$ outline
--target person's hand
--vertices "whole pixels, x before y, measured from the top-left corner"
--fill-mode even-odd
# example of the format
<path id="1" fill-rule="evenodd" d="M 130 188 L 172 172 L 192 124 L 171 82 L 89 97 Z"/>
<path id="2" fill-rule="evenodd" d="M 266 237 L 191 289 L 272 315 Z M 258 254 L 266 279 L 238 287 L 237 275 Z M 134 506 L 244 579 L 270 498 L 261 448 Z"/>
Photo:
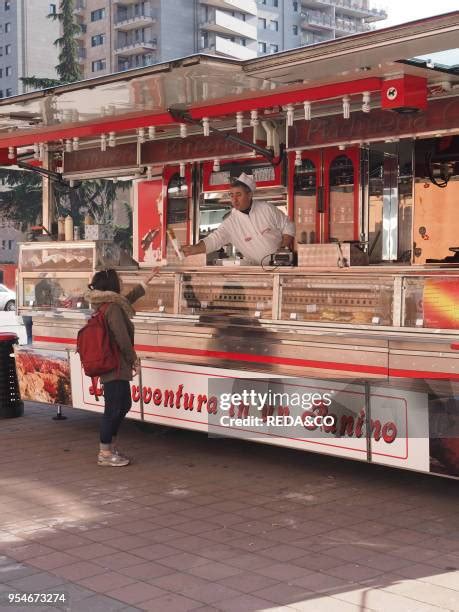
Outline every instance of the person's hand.
<path id="1" fill-rule="evenodd" d="M 149 283 L 152 279 L 160 274 L 161 268 L 160 266 L 153 268 L 152 272 L 148 278 L 144 281 L 145 283 L 146 284 L 150 284 Z"/>
<path id="2" fill-rule="evenodd" d="M 141 359 L 137 358 L 132 367 L 133 375 L 134 376 L 138 375 L 140 371 L 140 360 Z"/>

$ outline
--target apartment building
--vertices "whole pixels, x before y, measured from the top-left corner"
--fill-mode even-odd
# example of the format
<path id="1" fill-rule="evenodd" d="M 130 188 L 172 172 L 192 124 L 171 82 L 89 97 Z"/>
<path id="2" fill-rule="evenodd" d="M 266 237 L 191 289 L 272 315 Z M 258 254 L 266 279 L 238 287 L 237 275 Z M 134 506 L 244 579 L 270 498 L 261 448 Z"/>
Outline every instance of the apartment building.
<path id="1" fill-rule="evenodd" d="M 59 36 L 59 27 L 58 22 L 47 18 L 48 14 L 57 11 L 57 5 L 46 0 L 0 0 L 0 98 L 24 93 L 26 89 L 20 78 L 34 76 L 46 78 L 56 78 L 56 72 L 55 67 L 58 62 L 58 51 L 53 43 Z"/>
<path id="2" fill-rule="evenodd" d="M 370 0 L 224 0 L 75 0 L 75 16 L 82 29 L 78 37 L 80 62 L 85 78 L 149 65 L 196 53 L 208 53 L 241 59 L 245 59 L 368 30 L 375 21 L 387 18 L 385 12 L 370 7 Z"/>

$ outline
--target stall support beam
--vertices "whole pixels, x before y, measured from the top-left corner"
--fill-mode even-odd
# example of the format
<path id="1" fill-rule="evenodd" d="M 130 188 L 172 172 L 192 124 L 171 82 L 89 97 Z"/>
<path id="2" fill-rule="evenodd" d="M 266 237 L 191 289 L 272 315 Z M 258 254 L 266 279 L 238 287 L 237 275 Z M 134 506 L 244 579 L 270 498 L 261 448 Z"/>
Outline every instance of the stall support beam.
<path id="1" fill-rule="evenodd" d="M 52 182 L 49 177 L 43 176 L 42 183 L 42 225 L 52 234 L 52 225 L 54 221 L 54 192 L 52 186 Z M 50 169 L 52 154 L 47 151 L 43 152 L 43 169 Z M 44 230 L 43 233 L 47 233 Z"/>

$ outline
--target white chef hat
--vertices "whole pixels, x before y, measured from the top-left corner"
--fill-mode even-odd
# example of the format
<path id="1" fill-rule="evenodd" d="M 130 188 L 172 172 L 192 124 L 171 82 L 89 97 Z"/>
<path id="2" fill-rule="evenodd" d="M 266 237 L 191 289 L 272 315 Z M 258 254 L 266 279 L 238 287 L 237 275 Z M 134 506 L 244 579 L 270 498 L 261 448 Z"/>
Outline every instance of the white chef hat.
<path id="1" fill-rule="evenodd" d="M 239 182 L 244 184 L 249 188 L 252 193 L 256 190 L 256 183 L 254 179 L 253 175 L 249 175 L 244 172 L 237 176 L 239 177 L 233 179 L 234 182 Z"/>

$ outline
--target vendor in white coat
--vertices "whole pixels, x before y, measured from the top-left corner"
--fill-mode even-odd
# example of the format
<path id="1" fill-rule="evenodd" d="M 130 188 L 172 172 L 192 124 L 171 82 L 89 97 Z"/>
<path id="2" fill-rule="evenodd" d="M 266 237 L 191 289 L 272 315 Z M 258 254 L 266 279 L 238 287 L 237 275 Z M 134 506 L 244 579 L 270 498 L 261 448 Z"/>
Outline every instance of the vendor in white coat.
<path id="1" fill-rule="evenodd" d="M 230 192 L 232 208 L 231 212 L 219 227 L 196 245 L 188 245 L 183 247 L 183 252 L 186 256 L 201 253 L 215 252 L 228 243 L 232 243 L 243 256 L 246 263 L 256 265 L 267 263 L 268 256 L 282 248 L 292 249 L 295 232 L 295 225 L 288 217 L 275 206 L 269 203 L 261 201 L 253 201 L 253 194 L 256 188 L 256 183 L 251 175 L 242 173 L 237 179 L 233 180 Z"/>

